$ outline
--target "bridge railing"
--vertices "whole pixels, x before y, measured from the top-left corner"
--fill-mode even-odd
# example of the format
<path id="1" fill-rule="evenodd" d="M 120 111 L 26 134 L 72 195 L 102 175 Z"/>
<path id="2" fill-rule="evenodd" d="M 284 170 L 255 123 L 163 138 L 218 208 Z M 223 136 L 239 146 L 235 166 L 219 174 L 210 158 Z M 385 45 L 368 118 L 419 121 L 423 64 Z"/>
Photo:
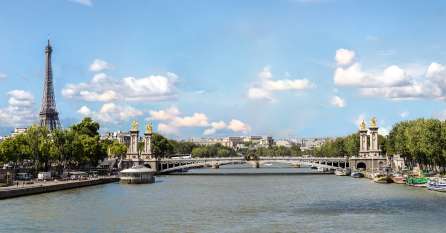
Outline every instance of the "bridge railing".
<path id="1" fill-rule="evenodd" d="M 345 161 L 349 158 L 345 157 L 301 157 L 285 156 L 281 157 L 273 156 L 262 156 L 257 159 L 262 160 L 285 160 L 306 161 L 316 161 L 314 160 L 321 161 Z M 188 161 L 192 162 L 199 161 L 218 161 L 239 160 L 245 160 L 245 157 L 216 157 L 210 158 L 212 157 L 208 157 L 204 158 L 165 158 L 160 160 L 163 161 Z"/>
<path id="2" fill-rule="evenodd" d="M 169 158 L 161 159 L 161 161 L 219 161 L 236 160 L 243 160 L 246 158 L 242 157 L 218 157 L 216 158 Z"/>

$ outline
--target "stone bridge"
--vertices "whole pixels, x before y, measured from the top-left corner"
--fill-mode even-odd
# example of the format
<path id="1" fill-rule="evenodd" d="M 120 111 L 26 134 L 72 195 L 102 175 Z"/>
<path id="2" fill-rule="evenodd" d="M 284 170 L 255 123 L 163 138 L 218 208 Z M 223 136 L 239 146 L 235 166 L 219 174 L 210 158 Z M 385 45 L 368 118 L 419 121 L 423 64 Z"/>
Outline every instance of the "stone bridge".
<path id="1" fill-rule="evenodd" d="M 148 161 L 144 163 L 149 165 L 159 173 L 167 173 L 180 171 L 195 168 L 211 167 L 218 168 L 221 166 L 231 164 L 242 164 L 246 163 L 258 168 L 265 164 L 274 163 L 281 163 L 293 165 L 299 165 L 321 167 L 331 169 L 349 167 L 348 159 L 345 157 L 277 157 L 259 157 L 248 161 L 245 157 L 228 157 L 226 158 L 166 158 Z"/>

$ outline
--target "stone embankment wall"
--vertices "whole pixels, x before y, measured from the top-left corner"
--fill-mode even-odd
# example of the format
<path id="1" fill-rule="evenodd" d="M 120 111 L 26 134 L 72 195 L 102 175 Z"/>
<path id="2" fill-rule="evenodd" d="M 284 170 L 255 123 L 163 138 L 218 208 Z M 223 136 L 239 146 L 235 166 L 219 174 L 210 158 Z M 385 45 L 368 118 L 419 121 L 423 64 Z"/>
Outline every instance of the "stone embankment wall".
<path id="1" fill-rule="evenodd" d="M 48 185 L 37 186 L 20 188 L 7 190 L 0 190 L 0 199 L 3 199 L 16 197 L 37 194 L 51 192 L 63 190 L 83 187 L 103 184 L 115 182 L 119 181 L 119 178 L 113 177 L 108 178 L 102 178 L 96 179 L 71 182 L 62 182 L 54 184 Z"/>

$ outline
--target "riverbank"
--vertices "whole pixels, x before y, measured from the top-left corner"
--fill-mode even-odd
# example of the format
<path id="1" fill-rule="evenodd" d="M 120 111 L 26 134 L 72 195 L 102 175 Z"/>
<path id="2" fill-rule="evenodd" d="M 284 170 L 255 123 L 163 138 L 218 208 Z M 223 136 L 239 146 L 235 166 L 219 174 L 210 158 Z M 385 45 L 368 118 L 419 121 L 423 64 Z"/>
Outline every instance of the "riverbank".
<path id="1" fill-rule="evenodd" d="M 51 192 L 63 190 L 83 187 L 111 183 L 119 181 L 119 177 L 101 177 L 99 178 L 93 178 L 86 180 L 77 180 L 59 181 L 55 181 L 39 182 L 31 184 L 23 184 L 19 182 L 19 185 L 15 185 L 6 187 L 0 187 L 0 200 L 3 199 L 18 197 L 22 196 L 38 194 Z"/>

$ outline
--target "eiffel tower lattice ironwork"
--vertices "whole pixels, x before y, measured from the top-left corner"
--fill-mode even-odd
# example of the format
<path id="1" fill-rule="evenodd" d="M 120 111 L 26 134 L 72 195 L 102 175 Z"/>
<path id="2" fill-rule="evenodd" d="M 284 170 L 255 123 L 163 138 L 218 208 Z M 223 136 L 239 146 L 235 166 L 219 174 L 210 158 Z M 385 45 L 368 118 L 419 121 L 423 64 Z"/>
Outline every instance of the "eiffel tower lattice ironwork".
<path id="1" fill-rule="evenodd" d="M 45 49 L 45 76 L 43 93 L 41 109 L 39 116 L 40 116 L 40 126 L 47 127 L 51 131 L 55 129 L 61 128 L 61 125 L 59 119 L 58 113 L 56 109 L 56 104 L 55 100 L 53 82 L 52 68 L 51 61 L 52 49 L 49 39 L 48 44 Z"/>

